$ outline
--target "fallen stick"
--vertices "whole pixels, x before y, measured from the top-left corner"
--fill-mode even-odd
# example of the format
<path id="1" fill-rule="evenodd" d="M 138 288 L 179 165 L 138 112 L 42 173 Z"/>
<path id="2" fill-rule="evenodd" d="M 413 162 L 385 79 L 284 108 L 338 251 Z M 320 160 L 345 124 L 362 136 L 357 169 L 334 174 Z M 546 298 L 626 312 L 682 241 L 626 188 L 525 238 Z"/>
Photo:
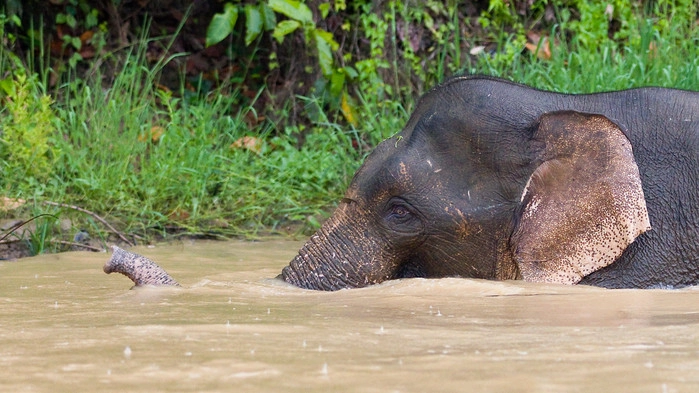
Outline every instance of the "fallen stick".
<path id="1" fill-rule="evenodd" d="M 40 214 L 31 218 L 27 220 L 18 222 L 13 225 L 9 228 L 7 228 L 5 233 L 0 238 L 0 244 L 5 244 L 4 239 L 13 233 L 18 229 L 36 219 L 41 217 L 48 216 L 57 219 L 57 217 L 51 214 L 43 213 L 45 214 Z M 24 239 L 17 239 L 18 242 Z"/>
<path id="2" fill-rule="evenodd" d="M 69 246 L 79 247 L 87 249 L 92 251 L 99 252 L 105 251 L 104 249 L 88 245 L 78 243 L 52 239 L 52 240 L 49 241 L 52 243 L 56 243 Z"/>
<path id="3" fill-rule="evenodd" d="M 91 216 L 100 222 L 121 238 L 126 244 L 132 247 L 135 245 L 125 237 L 122 233 L 118 231 L 105 220 L 96 214 L 90 211 L 80 207 L 73 205 L 71 205 L 49 201 L 44 201 L 44 204 L 60 207 L 68 208 L 87 214 Z"/>

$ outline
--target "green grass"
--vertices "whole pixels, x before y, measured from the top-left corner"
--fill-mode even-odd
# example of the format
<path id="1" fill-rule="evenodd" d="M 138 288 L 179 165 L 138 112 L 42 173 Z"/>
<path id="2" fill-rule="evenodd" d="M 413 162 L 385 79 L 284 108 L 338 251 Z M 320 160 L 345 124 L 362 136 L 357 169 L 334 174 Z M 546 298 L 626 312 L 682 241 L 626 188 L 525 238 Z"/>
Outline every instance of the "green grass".
<path id="1" fill-rule="evenodd" d="M 355 168 L 351 163 L 358 161 L 358 155 L 348 149 L 350 134 L 338 129 L 336 125 L 320 126 L 309 134 L 303 147 L 296 148 L 296 129 L 277 125 L 281 132 L 273 132 L 269 122 L 250 130 L 244 119 L 246 109 L 236 110 L 236 91 L 215 91 L 189 102 L 153 88 L 148 72 L 136 64 L 126 67 L 108 92 L 97 88 L 83 89 L 92 93 L 89 105 L 85 95 L 74 98 L 75 107 L 69 107 L 62 118 L 75 113 L 73 122 L 66 124 L 65 138 L 59 143 L 65 173 L 60 180 L 72 203 L 91 207 L 121 220 L 129 231 L 144 233 L 153 228 L 182 227 L 193 233 L 207 232 L 213 229 L 230 234 L 254 232 L 262 228 L 274 227 L 287 220 L 300 221 L 318 214 L 328 203 L 328 195 L 338 195 Z M 235 142 L 246 135 L 260 140 L 259 152 L 233 146 Z M 165 130 L 155 143 L 150 136 L 155 126 Z M 345 163 L 351 167 L 341 170 Z"/>
<path id="2" fill-rule="evenodd" d="M 508 63 L 495 62 L 488 58 L 483 58 L 474 66 L 468 70 L 473 73 L 484 73 L 495 76 L 499 76 L 542 89 L 571 93 L 589 93 L 625 89 L 644 86 L 659 86 L 695 90 L 699 90 L 699 26 L 692 21 L 688 24 L 670 20 L 670 27 L 663 32 L 656 31 L 653 27 L 653 20 L 648 19 L 640 22 L 636 30 L 637 35 L 631 37 L 622 45 L 612 40 L 606 40 L 593 50 L 584 46 L 575 35 L 568 41 L 557 42 L 551 46 L 551 59 L 546 61 L 536 60 L 528 53 L 518 53 L 513 61 Z"/>
<path id="3" fill-rule="evenodd" d="M 30 179 L 8 171 L 0 180 L 0 195 L 35 201 L 49 200 L 72 204 L 97 213 L 124 231 L 145 237 L 172 232 L 191 234 L 250 235 L 283 229 L 285 225 L 293 225 L 294 231 L 307 232 L 318 227 L 331 205 L 339 198 L 367 151 L 359 132 L 373 135 L 367 141 L 373 145 L 401 128 L 398 121 L 388 130 L 354 129 L 329 122 L 322 111 L 318 123 L 304 133 L 304 143 L 299 146 L 300 130 L 296 126 L 267 122 L 252 127 L 244 120 L 250 107 L 240 107 L 239 91 L 226 87 L 207 92 L 195 92 L 188 99 L 157 87 L 158 68 L 146 68 L 143 53 L 133 52 L 125 56 L 122 68 L 108 89 L 101 85 L 101 75 L 96 75 L 92 81 L 76 80 L 59 88 L 61 98 L 54 103 L 55 121 L 53 172 L 44 180 Z M 47 212 L 72 216 L 79 222 L 86 219 L 68 209 L 42 208 L 34 204 L 23 214 L 32 215 Z M 257 138 L 259 145 L 257 151 L 234 146 L 235 141 L 247 136 Z M 35 79 L 32 94 L 39 97 L 43 88 Z M 386 116 L 375 119 L 375 127 L 384 127 Z M 153 140 L 152 131 L 161 129 L 163 134 Z"/>
<path id="4" fill-rule="evenodd" d="M 304 234 L 317 227 L 342 194 L 365 155 L 380 141 L 398 131 L 406 121 L 417 97 L 404 102 L 355 91 L 357 126 L 334 122 L 321 111 L 310 129 L 301 130 L 289 113 L 279 113 L 277 123 L 267 120 L 250 127 L 245 120 L 251 105 L 241 105 L 240 92 L 230 86 L 178 94 L 158 88 L 157 81 L 164 63 L 148 66 L 143 50 L 134 49 L 123 56 L 119 71 L 108 86 L 104 86 L 98 68 L 89 79 L 74 79 L 51 92 L 54 99 L 52 172 L 42 179 L 29 178 L 7 170 L 0 179 L 0 196 L 39 201 L 49 200 L 76 205 L 99 214 L 125 232 L 144 236 L 176 232 L 192 234 L 247 235 L 284 229 L 289 224 Z M 642 23 L 635 38 L 623 46 L 610 40 L 591 50 L 575 39 L 554 45 L 551 60 L 540 60 L 522 51 L 506 62 L 487 55 L 473 60 L 464 71 L 503 77 L 540 88 L 573 93 L 583 93 L 652 85 L 699 90 L 699 28 L 695 25 L 676 26 L 660 33 Z M 88 218 L 67 209 L 60 210 L 30 203 L 24 211 L 0 212 L 0 216 L 50 214 L 74 217 L 75 223 L 93 231 L 100 227 Z M 232 146 L 245 135 L 259 139 L 259 151 Z M 50 90 L 36 77 L 29 87 L 36 98 Z M 431 67 L 441 78 L 450 67 L 437 61 Z M 0 66 L 17 69 L 8 58 L 0 58 Z M 40 238 L 42 250 L 48 235 L 43 227 Z M 154 141 L 150 132 L 164 130 Z M 4 154 L 0 145 L 0 165 Z"/>

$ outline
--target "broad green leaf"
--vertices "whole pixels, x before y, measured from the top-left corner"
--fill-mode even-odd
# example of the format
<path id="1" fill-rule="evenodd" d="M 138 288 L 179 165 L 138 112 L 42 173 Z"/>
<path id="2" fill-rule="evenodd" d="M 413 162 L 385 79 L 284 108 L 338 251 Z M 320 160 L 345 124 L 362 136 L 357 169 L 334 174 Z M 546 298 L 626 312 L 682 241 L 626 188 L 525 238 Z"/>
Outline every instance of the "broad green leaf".
<path id="1" fill-rule="evenodd" d="M 300 22 L 293 20 L 284 20 L 277 24 L 272 34 L 275 39 L 280 43 L 281 43 L 286 35 L 291 33 L 301 26 Z"/>
<path id="2" fill-rule="evenodd" d="M 69 59 L 69 64 L 72 68 L 76 68 L 75 67 L 79 61 L 83 60 L 82 56 L 77 52 L 75 52 Z"/>
<path id="3" fill-rule="evenodd" d="M 358 77 L 358 73 L 354 68 L 349 66 L 344 66 L 343 69 L 345 73 L 350 79 L 354 79 Z"/>
<path id="4" fill-rule="evenodd" d="M 321 29 L 314 29 L 314 35 L 318 37 L 322 37 L 323 40 L 328 43 L 332 51 L 337 51 L 339 48 L 339 44 L 335 41 L 333 36 L 332 33 L 326 31 Z"/>
<path id="5" fill-rule="evenodd" d="M 69 14 L 60 13 L 56 15 L 56 24 L 65 24 L 72 28 L 75 28 L 77 24 L 77 21 L 73 15 Z"/>
<path id="6" fill-rule="evenodd" d="M 10 21 L 12 21 L 17 27 L 21 27 L 22 26 L 20 17 L 19 16 L 15 14 L 10 17 Z"/>
<path id="7" fill-rule="evenodd" d="M 262 31 L 263 26 L 262 17 L 258 8 L 255 5 L 247 4 L 244 9 L 246 20 L 246 27 L 245 44 L 249 46 Z"/>
<path id="8" fill-rule="evenodd" d="M 318 54 L 318 59 L 323 75 L 327 77 L 332 75 L 333 71 L 333 59 L 332 55 L 331 44 L 327 41 L 326 37 L 323 33 L 324 31 L 316 28 L 313 32 L 315 42 Z"/>
<path id="9" fill-rule="evenodd" d="M 82 43 L 79 37 L 74 37 L 69 35 L 65 35 L 62 37 L 63 43 L 63 47 L 65 47 L 72 46 L 74 49 L 79 50 L 81 49 Z"/>
<path id="10" fill-rule="evenodd" d="M 13 90 L 13 81 L 11 77 L 6 77 L 8 78 L 0 79 L 0 90 L 1 90 L 6 94 L 4 95 L 8 95 L 12 94 Z"/>
<path id="11" fill-rule="evenodd" d="M 328 15 L 330 10 L 330 3 L 323 3 L 319 5 L 318 8 L 321 12 L 321 15 L 323 19 L 327 18 Z"/>
<path id="12" fill-rule="evenodd" d="M 267 31 L 274 29 L 277 23 L 276 16 L 274 12 L 266 3 L 263 2 L 259 4 L 259 10 L 262 16 L 263 21 L 264 25 L 264 29 Z"/>
<path id="13" fill-rule="evenodd" d="M 333 71 L 330 77 L 330 91 L 332 96 L 336 97 L 340 96 L 345 84 L 345 80 L 346 74 L 340 69 Z"/>
<path id="14" fill-rule="evenodd" d="M 271 9 L 303 24 L 314 24 L 311 10 L 303 3 L 293 0 L 269 0 L 268 4 Z"/>
<path id="15" fill-rule="evenodd" d="M 354 109 L 354 106 L 351 99 L 345 90 L 341 98 L 341 111 L 346 120 L 356 128 L 358 124 Z"/>
<path id="16" fill-rule="evenodd" d="M 82 47 L 82 42 L 80 38 L 78 37 L 73 37 L 70 39 L 70 43 L 76 50 L 80 50 Z"/>
<path id="17" fill-rule="evenodd" d="M 219 43 L 224 39 L 232 32 L 238 17 L 238 7 L 230 3 L 225 3 L 224 10 L 222 13 L 218 13 L 214 15 L 208 27 L 206 35 L 206 47 Z"/>
<path id="18" fill-rule="evenodd" d="M 66 17 L 66 23 L 69 27 L 74 28 L 76 28 L 77 24 L 77 20 L 76 19 L 73 15 L 69 14 L 67 14 Z"/>
<path id="19" fill-rule="evenodd" d="M 85 25 L 88 29 L 92 28 L 98 25 L 99 23 L 99 18 L 97 10 L 93 8 L 86 16 L 86 20 Z"/>

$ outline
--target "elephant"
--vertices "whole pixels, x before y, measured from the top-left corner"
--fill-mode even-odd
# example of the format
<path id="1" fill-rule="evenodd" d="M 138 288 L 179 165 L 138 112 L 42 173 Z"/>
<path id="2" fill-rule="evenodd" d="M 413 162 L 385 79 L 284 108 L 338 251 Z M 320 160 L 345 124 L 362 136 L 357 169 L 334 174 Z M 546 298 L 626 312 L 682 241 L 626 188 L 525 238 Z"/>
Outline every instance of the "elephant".
<path id="1" fill-rule="evenodd" d="M 453 77 L 428 91 L 418 102 L 404 129 L 380 143 L 359 168 L 334 213 L 307 242 L 278 277 L 298 287 L 316 290 L 335 290 L 364 287 L 393 279 L 455 277 L 589 285 L 607 288 L 677 288 L 699 284 L 699 92 L 652 87 L 592 94 L 570 95 L 539 90 L 493 77 L 472 75 Z M 158 265 L 144 257 L 113 247 L 114 253 L 104 267 L 105 273 L 117 272 L 128 276 L 137 285 L 180 285 Z"/>
<path id="2" fill-rule="evenodd" d="M 574 95 L 543 91 L 493 77 L 470 75 L 453 77 L 428 91 L 418 102 L 404 129 L 379 144 L 358 169 L 336 209 L 279 275 L 284 281 L 306 289 L 331 290 L 363 287 L 394 279 L 455 277 L 589 285 L 607 288 L 676 288 L 699 284 L 699 92 L 653 87 L 599 93 Z"/>

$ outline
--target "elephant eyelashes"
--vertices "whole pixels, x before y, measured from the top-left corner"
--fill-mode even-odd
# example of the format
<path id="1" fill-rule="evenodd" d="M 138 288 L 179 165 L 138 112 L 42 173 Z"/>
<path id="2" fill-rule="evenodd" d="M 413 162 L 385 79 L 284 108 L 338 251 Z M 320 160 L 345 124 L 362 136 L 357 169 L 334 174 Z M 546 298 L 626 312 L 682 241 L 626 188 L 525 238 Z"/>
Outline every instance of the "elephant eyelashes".
<path id="1" fill-rule="evenodd" d="M 414 212 L 413 208 L 403 201 L 401 200 L 397 201 L 393 200 L 389 205 L 386 216 L 386 221 L 389 228 L 395 232 L 414 233 L 423 229 L 422 222 Z"/>
<path id="2" fill-rule="evenodd" d="M 404 206 L 398 205 L 394 205 L 391 210 L 391 216 L 396 219 L 398 220 L 402 220 L 406 218 L 407 216 L 411 214 L 409 210 Z"/>
<path id="3" fill-rule="evenodd" d="M 350 205 L 348 204 L 356 203 L 356 201 L 350 198 L 345 197 L 343 198 L 342 198 L 340 202 L 343 203 Z"/>

